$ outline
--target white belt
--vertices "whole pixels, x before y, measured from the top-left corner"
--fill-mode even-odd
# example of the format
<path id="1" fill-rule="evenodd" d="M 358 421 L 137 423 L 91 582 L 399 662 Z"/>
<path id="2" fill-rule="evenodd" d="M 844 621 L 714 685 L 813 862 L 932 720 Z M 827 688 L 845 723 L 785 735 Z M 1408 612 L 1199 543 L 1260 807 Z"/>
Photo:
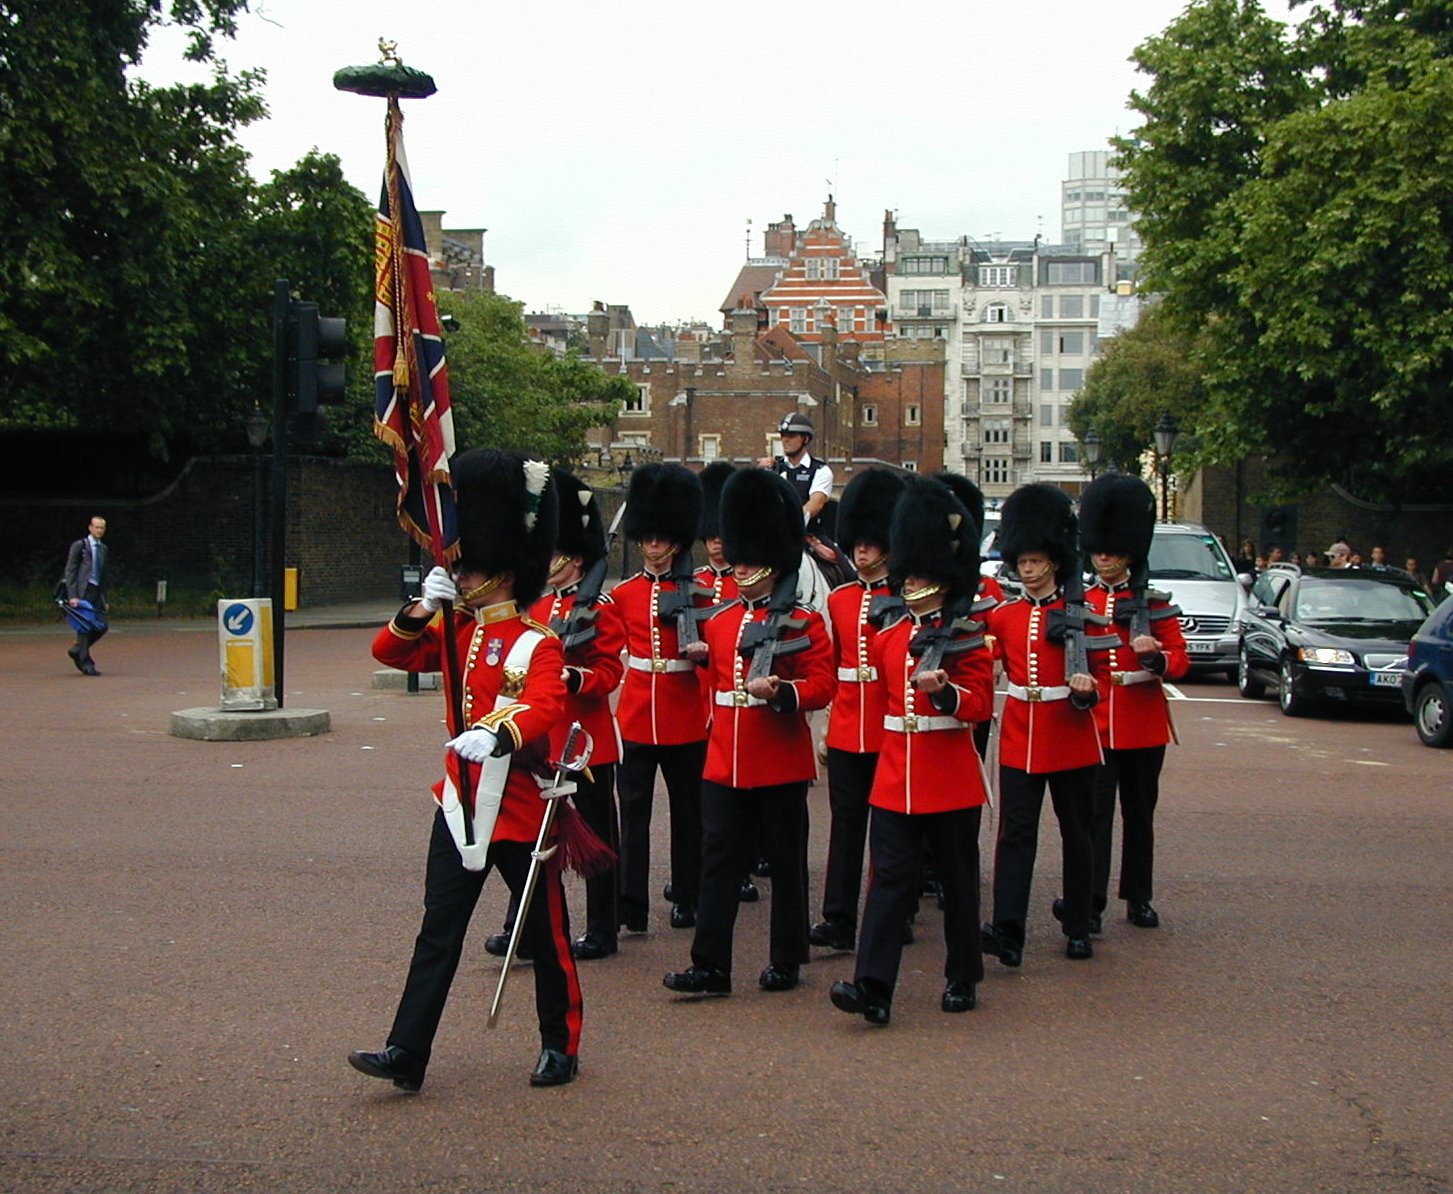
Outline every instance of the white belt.
<path id="1" fill-rule="evenodd" d="M 1136 671 L 1114 671 L 1110 673 L 1111 684 L 1115 686 L 1139 684 L 1159 679 L 1156 675 L 1146 670 L 1138 670 Z"/>
<path id="2" fill-rule="evenodd" d="M 1034 686 L 1025 687 L 1010 683 L 1007 687 L 1008 694 L 1011 698 L 1028 702 L 1047 702 L 1068 699 L 1072 693 L 1068 685 L 1050 687 Z"/>
<path id="3" fill-rule="evenodd" d="M 856 681 L 862 682 L 876 681 L 878 677 L 877 668 L 870 666 L 864 666 L 855 668 L 841 667 L 837 668 L 837 680 L 849 682 Z"/>
<path id="4" fill-rule="evenodd" d="M 912 733 L 959 729 L 969 729 L 968 724 L 950 716 L 915 716 L 900 717 L 892 715 L 885 715 L 883 722 L 884 729 L 897 732 Z"/>
<path id="5" fill-rule="evenodd" d="M 719 706 L 740 707 L 753 707 L 766 705 L 768 701 L 739 690 L 723 691 L 714 691 L 714 703 Z"/>
<path id="6" fill-rule="evenodd" d="M 689 660 L 660 658 L 654 659 L 628 655 L 627 660 L 629 668 L 640 671 L 656 673 L 666 673 L 691 671 L 695 669 L 695 665 Z"/>

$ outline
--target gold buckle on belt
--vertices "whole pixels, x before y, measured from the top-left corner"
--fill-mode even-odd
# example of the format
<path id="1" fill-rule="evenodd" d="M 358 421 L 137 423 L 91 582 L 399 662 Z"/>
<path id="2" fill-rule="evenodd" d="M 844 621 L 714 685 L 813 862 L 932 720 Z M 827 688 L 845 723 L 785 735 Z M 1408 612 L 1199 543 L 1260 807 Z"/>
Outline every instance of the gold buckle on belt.
<path id="1" fill-rule="evenodd" d="M 1114 686 L 1124 686 L 1125 682 L 1125 672 L 1111 672 L 1111 684 Z"/>
<path id="2" fill-rule="evenodd" d="M 1037 686 L 1025 688 L 1025 699 L 1030 702 L 1040 702 L 1042 699 L 1042 689 Z"/>
<path id="3" fill-rule="evenodd" d="M 916 715 L 908 714 L 903 717 L 903 728 L 905 733 L 912 733 L 917 731 L 918 727 L 918 719 Z"/>
<path id="4" fill-rule="evenodd" d="M 871 666 L 859 666 L 857 669 L 857 679 L 861 681 L 868 681 L 872 679 L 872 670 Z"/>
<path id="5" fill-rule="evenodd" d="M 750 698 L 749 694 L 741 689 L 732 691 L 733 705 L 737 707 L 744 707 L 748 706 Z"/>
<path id="6" fill-rule="evenodd" d="M 652 658 L 650 661 L 650 670 L 654 673 L 665 673 L 667 669 L 667 660 L 663 658 Z"/>

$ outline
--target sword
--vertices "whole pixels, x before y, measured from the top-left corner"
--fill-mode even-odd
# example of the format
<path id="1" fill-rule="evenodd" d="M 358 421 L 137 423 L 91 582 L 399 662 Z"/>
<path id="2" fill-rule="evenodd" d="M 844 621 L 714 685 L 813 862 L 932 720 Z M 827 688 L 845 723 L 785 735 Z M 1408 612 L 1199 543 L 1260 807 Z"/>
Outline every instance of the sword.
<path id="1" fill-rule="evenodd" d="M 559 843 L 545 847 L 554 822 L 559 800 L 575 791 L 575 783 L 565 778 L 583 771 L 587 765 L 594 745 L 589 734 L 577 720 L 571 726 L 559 759 L 555 764 L 555 777 L 550 787 L 541 793 L 545 806 L 540 828 L 531 858 L 498 984 L 487 1020 L 487 1027 L 492 1029 L 496 1027 L 506 986 L 517 956 L 541 867 L 558 851 Z"/>

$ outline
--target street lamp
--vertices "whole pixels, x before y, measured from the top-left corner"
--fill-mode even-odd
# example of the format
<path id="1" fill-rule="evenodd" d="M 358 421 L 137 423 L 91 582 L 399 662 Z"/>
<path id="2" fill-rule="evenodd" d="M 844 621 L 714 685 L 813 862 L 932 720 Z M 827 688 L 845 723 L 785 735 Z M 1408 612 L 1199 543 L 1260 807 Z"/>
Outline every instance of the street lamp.
<path id="1" fill-rule="evenodd" d="M 263 531 L 262 448 L 267 439 L 271 420 L 257 405 L 245 418 L 244 423 L 247 439 L 254 452 L 253 485 L 253 550 L 251 595 L 255 598 L 263 596 Z"/>
<path id="2" fill-rule="evenodd" d="M 621 479 L 622 497 L 622 504 L 626 501 L 630 477 L 634 468 L 634 462 L 628 450 L 621 463 L 617 467 Z M 621 539 L 622 549 L 622 577 L 630 576 L 629 565 L 629 538 L 623 535 Z"/>
<path id="3" fill-rule="evenodd" d="M 1102 449 L 1102 441 L 1096 429 L 1092 426 L 1087 431 L 1083 441 L 1084 458 L 1089 470 L 1092 481 L 1097 475 Z"/>
<path id="4" fill-rule="evenodd" d="M 1163 414 L 1153 430 L 1154 445 L 1159 462 L 1161 497 L 1161 518 L 1164 523 L 1169 521 L 1168 491 L 1170 470 L 1170 464 L 1180 429 L 1172 415 L 1167 412 Z"/>

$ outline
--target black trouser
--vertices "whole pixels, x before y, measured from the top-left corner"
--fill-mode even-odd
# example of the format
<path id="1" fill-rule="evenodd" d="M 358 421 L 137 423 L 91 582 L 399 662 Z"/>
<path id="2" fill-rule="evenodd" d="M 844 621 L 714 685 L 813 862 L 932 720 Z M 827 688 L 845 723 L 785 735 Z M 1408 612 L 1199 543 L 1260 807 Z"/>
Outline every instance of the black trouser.
<path id="1" fill-rule="evenodd" d="M 867 840 L 869 811 L 868 801 L 878 757 L 877 753 L 856 753 L 829 747 L 826 752 L 831 819 L 822 908 L 823 920 L 843 923 L 856 929 L 861 891 L 864 849 Z"/>
<path id="2" fill-rule="evenodd" d="M 512 893 L 522 892 L 534 842 L 494 841 L 489 848 L 486 868 L 478 872 L 465 869 L 441 811 L 435 814 L 425 875 L 424 916 L 388 1043 L 427 1063 L 433 1041 L 462 952 L 469 924 L 490 870 L 498 869 Z M 536 1004 L 542 1046 L 575 1056 L 578 1049 L 582 1010 L 579 982 L 570 947 L 569 920 L 558 862 L 541 870 L 521 940 L 533 951 Z"/>
<path id="3" fill-rule="evenodd" d="M 701 779 L 706 753 L 706 740 L 666 747 L 625 741 L 617 776 L 617 790 L 620 803 L 620 915 L 623 923 L 645 923 L 649 904 L 650 870 L 650 826 L 656 770 L 658 766 L 666 783 L 670 816 L 671 883 L 677 904 L 695 905 L 701 882 Z"/>
<path id="4" fill-rule="evenodd" d="M 979 927 L 979 834 L 981 806 L 939 813 L 911 815 L 873 807 L 870 825 L 871 872 L 858 949 L 856 979 L 890 996 L 896 984 L 903 947 L 903 927 L 917 902 L 921 859 L 925 845 L 932 842 L 936 873 L 943 891 L 946 958 L 944 973 L 948 982 L 980 982 L 984 976 Z"/>
<path id="5" fill-rule="evenodd" d="M 1093 876 L 1093 851 L 1091 839 L 1094 765 L 1068 770 L 1033 774 L 1001 765 L 999 832 L 996 844 L 993 883 L 994 902 L 993 923 L 1008 942 L 1022 946 L 1025 939 L 1030 894 L 1037 849 L 1039 823 L 1045 787 L 1049 787 L 1062 841 L 1064 914 L 1061 928 L 1067 937 L 1083 937 L 1088 934 Z"/>
<path id="6" fill-rule="evenodd" d="M 700 785 L 703 834 L 701 895 L 691 953 L 692 964 L 732 972 L 734 928 L 738 913 L 741 878 L 754 844 L 750 829 L 754 817 L 761 822 L 772 879 L 769 961 L 774 964 L 793 968 L 809 960 L 804 839 L 807 781 L 739 790 L 708 781 Z"/>
<path id="7" fill-rule="evenodd" d="M 1149 902 L 1153 896 L 1154 815 L 1158 797 L 1158 785 L 1165 754 L 1165 746 L 1125 750 L 1105 749 L 1105 764 L 1097 771 L 1094 782 L 1093 840 L 1094 848 L 1093 909 L 1101 913 L 1107 905 L 1114 818 L 1117 788 L 1122 818 L 1122 838 L 1118 898 L 1130 902 Z"/>

